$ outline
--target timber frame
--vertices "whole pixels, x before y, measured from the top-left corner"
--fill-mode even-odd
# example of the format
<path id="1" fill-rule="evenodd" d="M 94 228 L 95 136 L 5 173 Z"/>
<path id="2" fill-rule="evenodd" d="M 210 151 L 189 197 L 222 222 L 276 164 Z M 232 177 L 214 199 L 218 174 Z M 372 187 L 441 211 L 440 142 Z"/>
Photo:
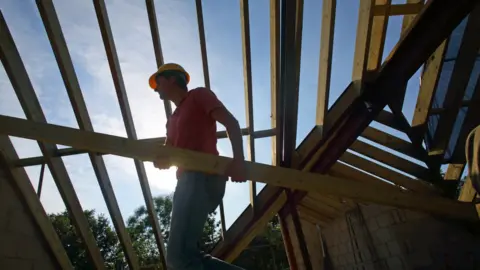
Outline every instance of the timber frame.
<path id="1" fill-rule="evenodd" d="M 309 253 L 308 234 L 322 227 L 360 203 L 375 203 L 427 212 L 435 215 L 476 222 L 479 218 L 475 205 L 476 194 L 471 184 L 463 186 L 459 198 L 456 190 L 466 168 L 465 145 L 469 132 L 480 124 L 480 78 L 474 78 L 475 70 L 480 69 L 480 3 L 475 0 L 407 0 L 405 4 L 392 4 L 390 0 L 361 0 L 360 4 L 351 82 L 329 109 L 329 102 L 337 0 L 323 0 L 316 114 L 315 126 L 300 144 L 296 147 L 304 0 L 270 0 L 271 114 L 271 130 L 254 130 L 250 37 L 249 0 L 240 0 L 246 126 L 241 132 L 247 139 L 247 173 L 250 184 L 250 204 L 229 228 L 225 227 L 223 203 L 220 207 L 223 238 L 213 250 L 213 255 L 228 261 L 234 260 L 274 215 L 279 215 L 286 249 L 291 269 L 312 269 L 313 262 Z M 59 264 L 65 269 L 72 268 L 33 188 L 28 182 L 25 166 L 42 165 L 49 169 L 91 261 L 98 270 L 106 268 L 62 159 L 65 156 L 88 153 L 114 226 L 130 269 L 141 269 L 128 234 L 102 156 L 112 154 L 133 159 L 163 265 L 166 270 L 165 247 L 143 162 L 167 156 L 173 165 L 211 173 L 223 173 L 230 159 L 163 146 L 164 138 L 138 139 L 133 120 L 104 0 L 93 0 L 96 15 L 127 134 L 126 138 L 95 132 L 82 93 L 52 0 L 38 0 L 37 6 L 68 94 L 79 128 L 75 129 L 48 124 L 4 16 L 0 10 L 0 58 L 27 119 L 0 115 L 0 164 L 13 179 Z M 43 156 L 19 159 L 8 136 L 21 137 L 38 141 Z M 153 0 L 146 0 L 145 4 L 151 32 L 156 64 L 161 65 L 164 61 Z M 408 121 L 402 110 L 409 80 L 419 69 L 421 73 L 413 121 Z M 389 16 L 404 16 L 398 43 L 382 62 Z M 205 86 L 210 87 L 207 52 L 201 0 L 195 0 Z M 255 164 L 255 139 L 271 137 L 272 165 Z M 442 71 L 449 66 L 451 75 L 444 90 L 437 91 L 444 77 Z M 404 140 L 378 127 L 385 126 L 402 134 Z M 163 102 L 167 118 L 172 114 L 171 102 Z M 267 184 L 258 194 L 256 181 Z M 226 131 L 220 131 L 217 138 L 227 138 Z M 444 177 L 440 173 L 440 167 L 448 165 Z M 451 55 L 454 41 L 460 48 Z M 57 145 L 65 145 L 70 147 L 58 149 Z"/>

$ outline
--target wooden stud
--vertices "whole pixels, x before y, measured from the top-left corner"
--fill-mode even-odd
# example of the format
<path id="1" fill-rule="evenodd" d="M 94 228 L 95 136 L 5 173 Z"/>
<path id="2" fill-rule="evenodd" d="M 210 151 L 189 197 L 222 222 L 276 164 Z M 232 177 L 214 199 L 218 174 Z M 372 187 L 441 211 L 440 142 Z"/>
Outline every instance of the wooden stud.
<path id="1" fill-rule="evenodd" d="M 253 98 L 252 89 L 251 57 L 250 42 L 249 6 L 248 0 L 240 0 L 241 22 L 242 41 L 243 63 L 244 78 L 245 94 L 245 101 L 246 123 L 247 128 L 250 134 L 253 134 L 254 130 Z M 247 135 L 247 159 L 255 163 L 255 145 L 253 135 Z M 256 184 L 254 181 L 250 181 L 250 202 L 255 211 L 255 199 L 257 195 Z"/>
<path id="2" fill-rule="evenodd" d="M 88 113 L 87 109 L 67 46 L 66 42 L 64 38 L 58 18 L 51 0 L 44 0 L 46 1 L 37 2 L 41 11 L 40 13 L 56 58 L 69 97 L 80 129 L 88 131 L 93 131 L 93 126 Z M 129 267 L 133 269 L 139 269 L 138 259 L 134 252 L 130 237 L 126 230 L 124 221 L 116 199 L 103 157 L 89 152 L 90 159 L 109 212 L 113 224 L 118 236 Z M 36 93 L 29 93 L 28 95 L 32 96 Z"/>
<path id="3" fill-rule="evenodd" d="M 202 59 L 203 67 L 204 79 L 205 87 L 210 89 L 210 84 L 209 73 L 208 62 L 206 45 L 205 38 L 204 23 L 203 16 L 203 12 L 201 0 L 196 0 L 196 9 L 198 26 L 199 32 L 200 44 Z"/>
<path id="4" fill-rule="evenodd" d="M 380 67 L 382 60 L 383 55 L 387 29 L 388 25 L 389 16 L 388 15 L 391 8 L 391 0 L 376 0 L 374 10 L 379 6 L 385 7 L 382 12 L 373 18 L 369 47 L 368 51 L 367 70 L 372 71 L 376 71 Z"/>
<path id="5" fill-rule="evenodd" d="M 50 153 L 57 151 L 57 145 L 39 142 L 40 149 L 47 160 L 47 164 L 61 196 L 71 217 L 78 234 L 85 245 L 88 256 L 94 266 L 98 269 L 105 269 L 104 262 L 94 237 L 89 227 L 88 222 L 85 216 L 65 166 L 61 158 L 50 157 Z M 35 93 L 33 87 L 27 73 L 4 18 L 2 13 L 0 13 L 0 55 L 3 65 L 27 118 L 38 123 L 47 123 L 46 119 L 44 115 L 37 97 L 28 94 Z"/>
<path id="6" fill-rule="evenodd" d="M 357 34 L 355 46 L 354 62 L 353 66 L 352 81 L 362 80 L 367 69 L 369 51 L 372 27 L 373 15 L 372 9 L 375 4 L 375 0 L 365 0 L 360 2 L 358 21 L 357 28 Z"/>
<path id="7" fill-rule="evenodd" d="M 0 136 L 0 164 L 2 169 L 7 174 L 7 178 L 16 189 L 32 218 L 37 225 L 44 238 L 47 245 L 61 269 L 74 269 L 67 254 L 55 230 L 44 209 L 38 196 L 36 195 L 28 176 L 26 172 L 23 168 L 17 168 L 13 166 L 13 161 L 18 159 L 18 156 L 8 136 Z"/>
<path id="8" fill-rule="evenodd" d="M 137 137 L 133 120 L 123 79 L 119 61 L 116 50 L 112 32 L 104 0 L 94 0 L 94 6 L 108 60 L 115 88 L 128 138 L 132 140 L 137 140 Z M 134 159 L 134 162 L 148 213 L 149 219 L 160 255 L 160 260 L 164 269 L 166 269 L 165 251 L 165 247 L 158 219 L 153 202 L 151 191 L 143 162 L 138 159 Z"/>
<path id="9" fill-rule="evenodd" d="M 280 6 L 280 0 L 270 0 L 270 53 L 271 87 L 271 123 L 272 127 L 276 132 L 276 136 L 272 138 L 272 165 L 280 165 L 283 146 L 283 134 L 282 130 L 283 126 L 283 115 L 281 105 L 280 80 Z"/>
<path id="10" fill-rule="evenodd" d="M 316 125 L 322 128 L 322 131 L 325 123 L 325 118 L 328 110 L 330 86 L 331 74 L 331 69 L 333 49 L 334 34 L 336 10 L 336 0 L 324 0 L 323 2 L 322 13 L 320 47 L 319 73 L 318 80 L 317 104 L 316 119 Z"/>
<path id="11" fill-rule="evenodd" d="M 155 6 L 154 4 L 154 0 L 146 0 L 146 6 L 148 17 L 152 38 L 155 55 L 157 68 L 164 64 L 164 60 L 162 50 L 159 32 L 156 16 Z M 172 112 L 171 102 L 167 100 L 164 100 L 164 104 L 165 114 L 167 119 L 171 116 Z"/>

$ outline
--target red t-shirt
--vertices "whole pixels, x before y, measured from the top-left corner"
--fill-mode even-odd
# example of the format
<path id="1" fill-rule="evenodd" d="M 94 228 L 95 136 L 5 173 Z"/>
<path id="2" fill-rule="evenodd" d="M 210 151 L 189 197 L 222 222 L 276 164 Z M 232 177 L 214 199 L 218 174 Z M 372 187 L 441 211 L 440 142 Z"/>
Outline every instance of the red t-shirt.
<path id="1" fill-rule="evenodd" d="M 167 122 L 167 142 L 170 146 L 201 152 L 218 155 L 219 154 L 217 150 L 216 121 L 211 117 L 210 113 L 215 109 L 224 106 L 212 91 L 206 88 L 196 88 L 188 92 L 187 95 L 175 110 Z M 181 171 L 181 167 L 177 169 L 177 178 Z"/>

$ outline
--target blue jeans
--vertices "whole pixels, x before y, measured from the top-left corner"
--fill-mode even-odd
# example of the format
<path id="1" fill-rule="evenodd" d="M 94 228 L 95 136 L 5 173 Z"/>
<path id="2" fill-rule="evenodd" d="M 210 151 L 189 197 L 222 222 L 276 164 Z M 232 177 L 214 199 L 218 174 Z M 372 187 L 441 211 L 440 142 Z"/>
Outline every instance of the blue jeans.
<path id="1" fill-rule="evenodd" d="M 176 188 L 174 193 L 171 225 L 167 248 L 167 268 L 170 270 L 205 270 L 209 269 L 222 270 L 241 270 L 241 268 L 232 265 L 201 252 L 198 247 L 198 243 L 201 237 L 208 215 L 216 209 L 221 202 L 225 193 L 226 181 L 226 177 L 215 175 L 210 175 L 198 172 L 186 171 L 179 176 Z"/>

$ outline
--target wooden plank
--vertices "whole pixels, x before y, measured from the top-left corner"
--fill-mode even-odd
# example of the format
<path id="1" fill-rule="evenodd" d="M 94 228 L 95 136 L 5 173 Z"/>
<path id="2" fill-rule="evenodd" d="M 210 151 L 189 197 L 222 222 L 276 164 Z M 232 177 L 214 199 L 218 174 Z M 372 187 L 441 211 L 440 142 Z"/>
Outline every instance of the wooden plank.
<path id="1" fill-rule="evenodd" d="M 15 162 L 15 166 L 21 167 L 25 166 L 29 166 L 40 165 L 45 163 L 45 158 L 42 156 L 35 157 L 27 158 L 20 159 Z M 53 157 L 57 157 L 73 155 L 88 153 L 87 151 L 78 149 L 70 148 L 62 148 L 52 154 Z M 253 131 L 255 132 L 251 135 L 255 138 L 261 138 L 270 137 L 275 135 L 275 130 L 271 129 L 266 130 Z M 148 143 L 164 144 L 166 137 L 159 137 L 157 138 L 139 139 L 139 141 L 150 142 Z M 228 138 L 227 131 L 217 131 L 217 138 L 220 139 Z M 248 130 L 245 128 L 241 130 L 243 136 L 249 135 Z M 101 153 L 94 153 L 98 155 L 104 155 Z"/>
<path id="2" fill-rule="evenodd" d="M 270 60 L 271 82 L 271 126 L 276 132 L 276 136 L 272 138 L 272 164 L 276 165 L 281 163 L 281 158 L 283 146 L 283 134 L 282 130 L 283 126 L 283 116 L 281 104 L 280 81 L 281 76 L 280 71 L 280 0 L 270 0 Z"/>
<path id="3" fill-rule="evenodd" d="M 283 125 L 283 143 L 282 166 L 291 166 L 292 162 L 292 157 L 295 150 L 296 143 L 298 110 L 298 101 L 299 91 L 298 87 L 300 63 L 301 40 L 301 36 L 303 21 L 303 0 L 297 0 L 293 1 L 283 1 L 281 23 L 283 31 L 281 37 L 281 70 L 282 74 L 281 79 L 281 86 L 282 99 L 281 103 L 284 120 Z"/>
<path id="4" fill-rule="evenodd" d="M 287 199 L 286 206 L 289 208 L 288 211 L 280 211 L 279 216 L 282 226 L 282 235 L 285 240 L 285 231 L 288 231 L 288 238 L 290 238 L 293 250 L 292 254 L 288 254 L 289 262 L 293 261 L 290 257 L 294 257 L 295 265 L 290 264 L 291 268 L 311 270 L 312 266 L 305 238 L 303 233 L 302 226 L 300 220 L 299 213 L 297 212 L 296 205 L 292 204 L 292 202 Z M 291 192 L 287 192 L 287 197 L 288 199 L 288 193 L 292 194 Z"/>
<path id="5" fill-rule="evenodd" d="M 317 97 L 316 121 L 316 125 L 323 129 L 325 123 L 325 119 L 328 109 L 330 87 L 333 46 L 336 9 L 336 0 L 324 0 L 322 10 L 320 54 Z"/>
<path id="6" fill-rule="evenodd" d="M 405 159 L 399 157 L 391 153 L 359 140 L 357 140 L 351 145 L 350 149 L 361 154 L 390 166 L 391 166 L 404 172 L 417 177 L 424 180 L 429 179 L 431 175 L 427 168 L 424 167 Z"/>
<path id="7" fill-rule="evenodd" d="M 349 152 L 345 152 L 339 160 L 366 171 L 384 179 L 398 185 L 415 192 L 427 194 L 439 194 L 439 190 L 438 190 L 433 186 L 423 181 L 414 179 L 401 174 L 387 168 L 381 165 L 367 160 L 359 156 Z"/>
<path id="8" fill-rule="evenodd" d="M 382 60 L 383 55 L 387 29 L 388 25 L 389 16 L 388 15 L 391 8 L 391 0 L 376 0 L 373 10 L 378 10 L 379 5 L 385 8 L 373 18 L 371 33 L 371 39 L 369 45 L 367 65 L 367 69 L 370 71 L 376 71 L 380 67 Z"/>
<path id="9" fill-rule="evenodd" d="M 157 68 L 164 64 L 164 60 L 162 50 L 159 31 L 156 17 L 156 13 L 155 9 L 154 0 L 146 0 L 146 6 L 152 39 L 155 55 L 156 62 Z M 171 116 L 172 112 L 171 102 L 167 100 L 163 100 L 164 104 L 165 114 L 167 119 Z"/>
<path id="10" fill-rule="evenodd" d="M 426 161 L 426 156 L 421 154 L 421 152 L 419 149 L 409 142 L 404 140 L 381 131 L 372 127 L 367 127 L 361 136 L 367 139 L 377 143 L 406 155 L 417 159 L 422 161 Z"/>
<path id="11" fill-rule="evenodd" d="M 90 228 L 72 184 L 65 166 L 61 158 L 50 157 L 50 153 L 54 152 L 58 149 L 55 144 L 49 144 L 39 143 L 40 150 L 47 160 L 47 164 L 61 196 L 71 217 L 78 234 L 85 246 L 89 258 L 98 269 L 105 269 L 104 262 Z M 9 30 L 2 14 L 0 12 L 0 56 L 2 63 L 16 93 L 25 114 L 28 119 L 41 123 L 47 122 L 36 95 L 27 95 L 30 93 L 35 93 L 32 85 Z"/>
<path id="12" fill-rule="evenodd" d="M 175 166 L 191 170 L 216 174 L 224 174 L 232 159 L 168 146 L 155 145 L 121 137 L 85 131 L 49 124 L 35 122 L 7 116 L 0 116 L 0 134 L 3 134 L 90 150 L 96 152 L 105 152 L 121 156 L 147 161 L 164 160 Z M 454 218 L 475 220 L 479 217 L 473 212 L 471 206 L 438 197 L 426 196 L 359 182 L 351 180 L 313 173 L 303 172 L 298 170 L 263 164 L 253 163 L 246 160 L 246 177 L 264 183 L 295 190 L 308 191 L 339 196 L 393 206 L 402 208 L 415 209 Z"/>
<path id="13" fill-rule="evenodd" d="M 447 181 L 459 181 L 463 173 L 465 166 L 465 164 L 449 164 L 445 173 L 444 180 Z"/>
<path id="14" fill-rule="evenodd" d="M 253 135 L 254 129 L 253 98 L 252 91 L 252 84 L 251 61 L 250 38 L 249 13 L 249 4 L 248 0 L 240 0 L 241 22 L 242 41 L 243 63 L 244 80 L 245 94 L 245 101 L 246 123 L 247 128 L 249 133 Z M 247 134 L 247 159 L 255 163 L 255 145 L 253 136 Z M 256 184 L 254 181 L 250 181 L 250 204 L 255 208 L 256 188 Z"/>
<path id="15" fill-rule="evenodd" d="M 403 107 L 406 92 L 407 88 L 408 82 L 407 82 L 402 86 L 401 91 L 397 91 L 394 98 L 392 98 L 390 103 L 389 104 L 392 111 L 397 112 L 401 112 Z M 403 18 L 401 31 L 400 36 L 403 36 L 409 28 L 410 25 L 413 21 L 416 15 L 412 15 L 404 15 Z M 416 5 L 423 5 L 424 0 L 407 0 L 407 4 Z"/>
<path id="16" fill-rule="evenodd" d="M 396 115 L 390 112 L 383 110 L 379 113 L 379 115 L 374 120 L 386 126 L 399 131 L 405 133 L 409 132 L 410 126 L 408 125 L 406 126 L 402 124 L 396 116 Z"/>
<path id="17" fill-rule="evenodd" d="M 418 95 L 414 113 L 412 123 L 412 133 L 416 144 L 421 145 L 421 141 L 423 140 L 423 135 L 426 131 L 428 119 L 430 112 L 433 99 L 435 95 L 442 68 L 448 42 L 448 39 L 441 43 L 441 44 L 429 58 L 425 64 L 421 77 L 419 94 Z"/>
<path id="18" fill-rule="evenodd" d="M 424 7 L 423 3 L 411 3 L 407 2 L 406 4 L 396 4 L 389 6 L 385 4 L 376 4 L 373 9 L 373 12 L 374 16 L 382 16 L 384 15 L 386 11 L 389 16 L 410 15 L 415 15 L 419 13 L 423 8 Z"/>
<path id="19" fill-rule="evenodd" d="M 104 0 L 94 0 L 94 6 L 101 34 L 111 72 L 125 127 L 128 138 L 133 140 L 137 140 L 137 137 L 133 120 L 123 79 L 119 61 L 116 50 L 112 32 Z M 134 162 L 148 213 L 149 219 L 160 255 L 160 261 L 164 269 L 166 269 L 165 251 L 165 247 L 158 219 L 154 206 L 151 191 L 149 186 L 145 168 L 143 163 L 138 159 L 134 159 Z"/>
<path id="20" fill-rule="evenodd" d="M 74 68 L 61 28 L 58 18 L 51 0 L 46 0 L 37 3 L 39 7 L 41 17 L 47 33 L 63 79 L 79 128 L 88 131 L 93 131 L 93 126 L 90 118 L 87 109 Z M 128 264 L 131 269 L 139 269 L 138 259 L 134 252 L 130 237 L 126 230 L 124 221 L 116 199 L 104 160 L 101 156 L 89 152 L 89 157 L 108 209 L 113 224 L 117 234 Z M 34 92 L 26 94 L 29 96 L 35 96 Z"/>
<path id="21" fill-rule="evenodd" d="M 62 269 L 73 269 L 73 267 L 57 233 L 56 232 L 43 207 L 38 196 L 36 194 L 34 189 L 24 168 L 17 168 L 13 166 L 13 161 L 18 159 L 18 156 L 8 136 L 0 136 L 0 164 L 8 179 L 18 192 L 31 217 L 38 226 L 41 233 L 44 237 L 46 244 L 50 250 L 53 257 L 60 267 Z"/>
<path id="22" fill-rule="evenodd" d="M 357 34 L 355 46 L 354 60 L 352 77 L 352 81 L 363 80 L 365 73 L 367 69 L 368 58 L 370 43 L 373 19 L 373 7 L 375 4 L 375 0 L 365 0 L 360 2 L 357 29 Z"/>
<path id="23" fill-rule="evenodd" d="M 196 0 L 196 10 L 199 33 L 200 43 L 203 67 L 204 79 L 205 87 L 210 89 L 210 84 L 209 73 L 208 62 L 206 45 L 205 38 L 204 24 L 203 15 L 202 5 L 201 0 Z"/>
<path id="24" fill-rule="evenodd" d="M 471 73 L 475 63 L 476 57 L 480 48 L 480 40 L 477 35 L 480 31 L 480 5 L 477 5 L 468 18 L 463 35 L 462 43 L 461 43 L 449 83 L 447 92 L 442 107 L 446 108 L 448 113 L 441 116 L 436 129 L 432 143 L 428 147 L 430 153 L 436 155 L 441 155 L 446 151 L 457 116 L 462 103 L 466 87 L 468 84 Z"/>
<path id="25" fill-rule="evenodd" d="M 480 204 L 478 204 L 480 197 L 478 193 L 479 189 L 480 177 L 480 154 L 479 156 L 480 148 L 480 125 L 470 132 L 467 137 L 465 149 L 466 148 L 465 153 L 466 157 L 468 173 L 466 182 L 464 184 L 460 192 L 459 199 L 461 201 L 472 202 L 476 203 L 476 208 L 480 216 Z"/>

